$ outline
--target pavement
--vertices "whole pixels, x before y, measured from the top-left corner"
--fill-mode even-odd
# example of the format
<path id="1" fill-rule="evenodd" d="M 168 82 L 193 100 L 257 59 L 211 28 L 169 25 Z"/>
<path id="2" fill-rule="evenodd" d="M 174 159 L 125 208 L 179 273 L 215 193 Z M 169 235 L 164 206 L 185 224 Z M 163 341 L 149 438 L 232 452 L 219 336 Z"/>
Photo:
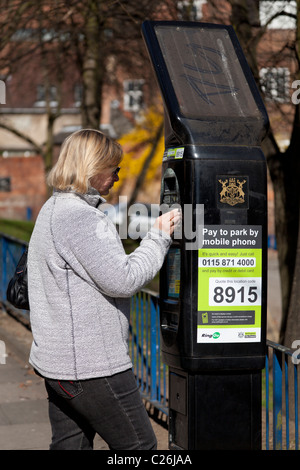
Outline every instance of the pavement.
<path id="1" fill-rule="evenodd" d="M 5 312 L 0 310 L 0 450 L 48 450 L 51 439 L 51 430 L 48 415 L 48 402 L 43 380 L 35 374 L 28 362 L 29 353 L 32 339 L 31 332 L 21 323 Z M 166 427 L 166 419 L 161 418 L 161 424 L 150 417 L 158 442 L 158 450 L 168 450 L 168 431 Z M 94 450 L 108 450 L 108 446 L 98 435 L 94 442 Z"/>
<path id="2" fill-rule="evenodd" d="M 32 339 L 31 332 L 21 323 L 17 321 L 8 314 L 0 310 L 0 450 L 48 450 L 51 439 L 51 430 L 48 415 L 48 405 L 43 380 L 34 373 L 28 362 L 29 352 Z M 270 250 L 269 255 L 268 282 L 269 286 L 268 303 L 268 321 L 267 338 L 277 342 L 280 323 L 281 308 L 280 287 L 277 256 L 276 252 Z M 165 426 L 150 417 L 158 442 L 158 450 L 168 450 L 168 431 Z M 95 450 L 108 450 L 107 445 L 98 435 L 95 440 Z"/>

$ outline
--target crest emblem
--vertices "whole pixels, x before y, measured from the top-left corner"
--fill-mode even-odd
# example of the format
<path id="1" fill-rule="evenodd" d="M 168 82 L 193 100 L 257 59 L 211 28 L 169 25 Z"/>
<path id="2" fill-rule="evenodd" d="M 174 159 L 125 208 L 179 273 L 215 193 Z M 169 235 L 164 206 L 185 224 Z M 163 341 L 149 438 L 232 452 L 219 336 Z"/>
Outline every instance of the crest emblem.
<path id="1" fill-rule="evenodd" d="M 233 177 L 228 179 L 222 180 L 219 179 L 219 183 L 221 183 L 222 187 L 220 194 L 220 203 L 224 203 L 233 206 L 237 204 L 243 204 L 245 201 L 245 193 L 243 190 L 243 186 L 246 182 L 246 178 L 242 181 Z"/>

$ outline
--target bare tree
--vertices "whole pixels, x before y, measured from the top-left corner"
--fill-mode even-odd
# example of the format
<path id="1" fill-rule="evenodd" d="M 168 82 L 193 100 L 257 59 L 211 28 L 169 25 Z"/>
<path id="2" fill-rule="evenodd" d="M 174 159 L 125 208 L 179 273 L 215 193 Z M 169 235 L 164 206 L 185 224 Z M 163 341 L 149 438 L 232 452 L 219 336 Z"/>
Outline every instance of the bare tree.
<path id="1" fill-rule="evenodd" d="M 177 2 L 173 0 L 169 1 L 170 7 L 162 0 L 91 0 L 68 0 L 64 2 L 55 0 L 28 1 L 16 0 L 0 0 L 1 16 L 0 14 L 1 40 L 0 68 L 2 75 L 19 74 L 24 73 L 30 80 L 30 74 L 34 74 L 32 63 L 36 61 L 39 65 L 38 73 L 43 72 L 43 80 L 46 90 L 50 88 L 50 82 L 54 82 L 59 92 L 55 108 L 48 103 L 47 109 L 48 123 L 48 133 L 42 153 L 46 163 L 46 168 L 50 168 L 53 145 L 53 126 L 56 119 L 60 116 L 63 99 L 63 87 L 68 79 L 70 69 L 76 73 L 82 86 L 81 114 L 83 127 L 99 128 L 102 109 L 102 95 L 104 83 L 117 89 L 120 85 L 120 78 L 126 73 L 134 74 L 137 69 L 145 78 L 151 74 L 150 65 L 141 35 L 141 25 L 144 20 L 156 17 L 162 8 L 165 12 L 171 10 Z M 0 125 L 9 129 L 8 123 L 2 119 Z M 22 136 L 20 129 L 15 129 L 17 135 Z M 24 135 L 24 139 L 28 141 L 28 136 Z M 35 148 L 40 147 L 36 143 Z"/>
<path id="2" fill-rule="evenodd" d="M 275 224 L 282 292 L 282 320 L 279 341 L 290 346 L 292 337 L 300 337 L 300 325 L 297 320 L 296 295 L 292 297 L 292 288 L 295 293 L 299 291 L 298 259 L 297 248 L 299 228 L 299 191 L 300 161 L 298 156 L 300 147 L 299 116 L 299 104 L 288 105 L 288 114 L 281 105 L 276 110 L 276 103 L 267 103 L 272 111 L 281 112 L 283 126 L 286 122 L 290 122 L 290 142 L 286 151 L 281 151 L 272 126 L 263 144 L 263 149 L 266 157 L 275 195 Z M 223 6 L 223 20 L 219 17 L 218 21 L 223 22 L 224 18 L 233 25 L 251 68 L 257 84 L 263 94 L 259 73 L 259 66 L 275 66 L 285 62 L 293 66 L 294 72 L 291 76 L 292 81 L 299 79 L 299 67 L 300 59 L 299 54 L 300 20 L 300 0 L 296 2 L 297 8 L 295 12 L 285 8 L 278 10 L 274 8 L 275 4 L 271 5 L 272 10 L 268 18 L 262 26 L 260 21 L 259 8 L 259 0 L 226 0 L 221 2 Z M 278 17 L 291 17 L 295 19 L 296 29 L 280 36 L 280 47 L 273 45 L 265 49 L 264 59 L 265 63 L 261 63 L 259 54 L 262 50 L 262 46 L 267 39 L 268 25 Z M 209 0 L 212 16 L 217 9 L 216 0 Z M 288 1 L 284 4 L 294 3 Z M 294 326 L 287 328 L 288 324 Z"/>

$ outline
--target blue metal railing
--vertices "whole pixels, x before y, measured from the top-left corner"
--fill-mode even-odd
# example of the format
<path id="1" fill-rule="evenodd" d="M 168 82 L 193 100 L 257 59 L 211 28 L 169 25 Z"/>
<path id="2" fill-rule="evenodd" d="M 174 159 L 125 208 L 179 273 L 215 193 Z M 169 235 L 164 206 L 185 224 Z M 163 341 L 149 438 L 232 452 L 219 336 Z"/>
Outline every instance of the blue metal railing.
<path id="1" fill-rule="evenodd" d="M 268 340 L 267 342 L 268 352 L 266 357 L 265 378 L 265 419 L 266 449 L 272 448 L 276 450 L 286 449 L 290 450 L 294 449 L 299 450 L 299 368 L 300 361 L 296 351 Z M 272 386 L 272 393 L 269 391 Z"/>
<path id="2" fill-rule="evenodd" d="M 299 449 L 299 376 L 296 351 L 287 348 L 271 341 L 267 341 L 267 347 L 266 364 L 263 372 L 262 403 L 262 411 L 263 449 Z M 143 290 L 134 296 L 131 301 L 130 350 L 135 374 L 143 397 L 157 410 L 168 416 L 168 369 L 161 359 L 159 307 L 159 298 L 157 294 L 147 290 Z M 8 281 L 12 275 L 19 259 L 27 244 L 18 240 L 0 234 L 1 257 L 0 266 L 0 299 L 5 308 L 9 307 L 6 301 L 6 289 Z M 29 316 L 28 312 L 24 311 L 22 315 Z"/>
<path id="3" fill-rule="evenodd" d="M 147 290 L 143 290 L 137 294 L 132 298 L 130 336 L 130 347 L 133 366 L 134 371 L 140 386 L 141 394 L 145 398 L 157 409 L 161 410 L 163 413 L 168 414 L 167 394 L 167 369 L 166 365 L 162 363 L 161 356 L 159 318 L 159 298 L 157 294 Z"/>
<path id="4" fill-rule="evenodd" d="M 28 246 L 28 243 L 6 235 L 0 233 L 0 296 L 0 301 L 5 305 L 7 300 L 6 295 L 7 286 L 9 281 L 13 275 L 18 262 L 22 254 Z M 19 314 L 27 316 L 29 319 L 29 314 L 25 311 L 19 310 Z"/>
<path id="5" fill-rule="evenodd" d="M 268 248 L 271 249 L 277 250 L 277 243 L 276 236 L 272 234 L 270 235 L 268 235 Z"/>

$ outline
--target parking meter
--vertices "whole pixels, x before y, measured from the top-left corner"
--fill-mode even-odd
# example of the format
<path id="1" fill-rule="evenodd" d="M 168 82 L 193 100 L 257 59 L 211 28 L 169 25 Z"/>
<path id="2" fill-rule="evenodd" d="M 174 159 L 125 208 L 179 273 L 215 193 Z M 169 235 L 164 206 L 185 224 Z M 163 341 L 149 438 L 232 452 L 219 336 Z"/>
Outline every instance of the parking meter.
<path id="1" fill-rule="evenodd" d="M 258 90 L 232 26 L 190 22 L 146 21 L 143 25 L 143 35 L 164 103 L 165 125 L 165 149 L 162 165 L 161 204 L 168 205 L 180 204 L 183 215 L 181 236 L 174 239 L 160 274 L 160 305 L 161 349 L 164 362 L 169 366 L 169 435 L 171 448 L 188 449 L 260 449 L 261 371 L 265 366 L 267 291 L 267 176 L 266 161 L 260 146 L 268 127 L 268 117 Z"/>

